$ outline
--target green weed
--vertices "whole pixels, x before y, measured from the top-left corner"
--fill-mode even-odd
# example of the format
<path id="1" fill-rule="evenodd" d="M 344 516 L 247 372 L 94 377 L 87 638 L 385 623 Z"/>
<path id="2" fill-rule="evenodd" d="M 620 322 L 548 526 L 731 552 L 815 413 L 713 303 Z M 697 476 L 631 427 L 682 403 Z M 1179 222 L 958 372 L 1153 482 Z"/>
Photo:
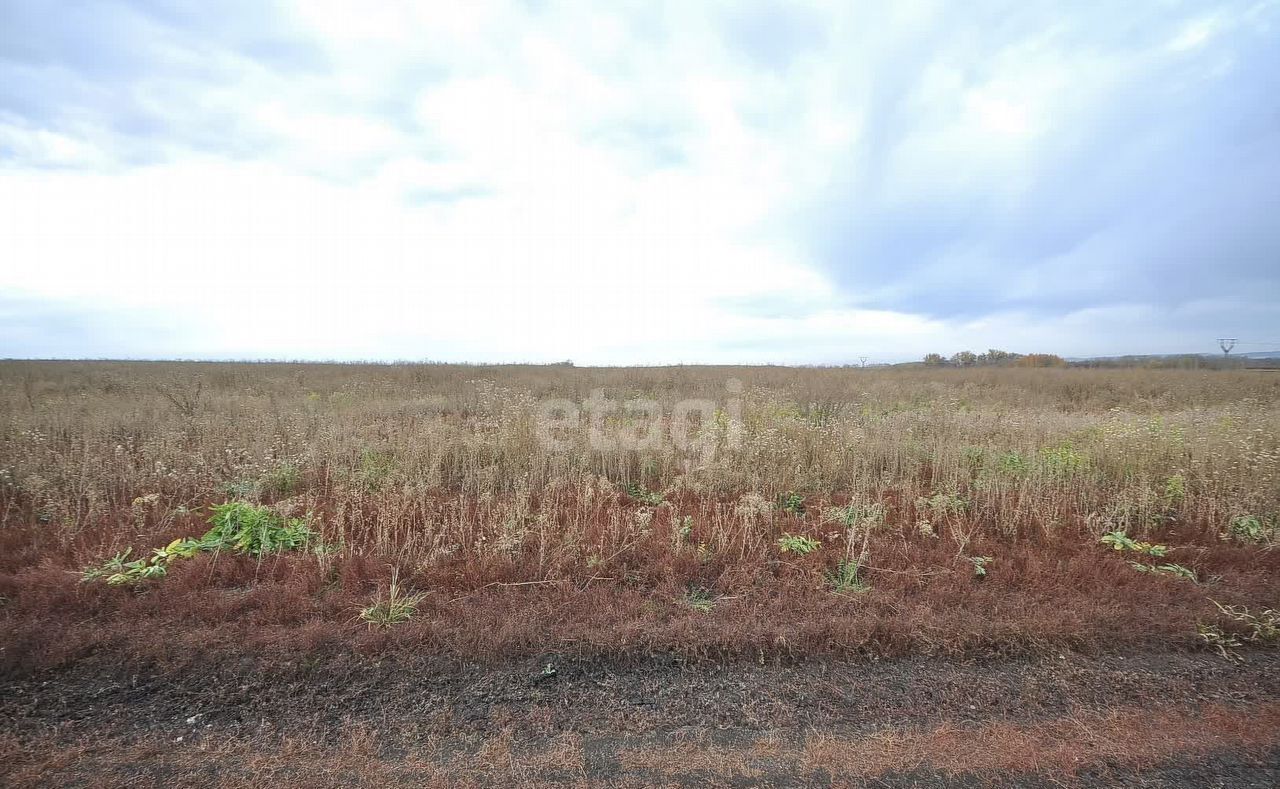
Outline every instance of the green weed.
<path id="1" fill-rule="evenodd" d="M 691 534 L 693 526 L 693 517 L 685 515 L 673 524 L 672 545 L 677 549 L 683 546 L 689 538 Z"/>
<path id="2" fill-rule="evenodd" d="M 386 596 L 376 600 L 370 605 L 361 610 L 360 619 L 372 626 L 387 627 L 409 621 L 417 612 L 419 604 L 426 597 L 426 593 L 416 593 L 406 594 L 400 589 L 397 571 L 393 571 Z"/>
<path id="3" fill-rule="evenodd" d="M 296 549 L 304 546 L 314 535 L 304 519 L 285 519 L 267 507 L 254 505 L 243 502 L 230 502 L 213 506 L 214 516 L 209 520 L 213 527 L 199 540 L 204 550 L 226 550 L 256 556 Z"/>
<path id="4" fill-rule="evenodd" d="M 1068 477 L 1076 475 L 1085 470 L 1087 466 L 1087 459 L 1079 452 L 1074 449 L 1070 443 L 1064 443 L 1057 446 L 1042 449 L 1040 453 L 1040 467 L 1047 476 L 1056 477 Z"/>
<path id="5" fill-rule="evenodd" d="M 1010 476 L 1019 477 L 1026 475 L 1030 470 L 1031 465 L 1018 451 L 1009 451 L 998 456 L 996 463 L 996 467 L 1000 473 Z"/>
<path id="6" fill-rule="evenodd" d="M 390 479 L 395 471 L 396 467 L 393 457 L 389 453 L 370 450 L 366 450 L 361 453 L 359 464 L 355 474 L 355 480 L 360 488 L 369 492 L 376 492 L 381 490 Z"/>
<path id="7" fill-rule="evenodd" d="M 712 593 L 703 587 L 697 586 L 690 586 L 683 599 L 683 602 L 699 613 L 710 613 L 714 608 L 716 599 Z"/>
<path id="8" fill-rule="evenodd" d="M 1118 552 L 1133 552 L 1157 558 L 1165 557 L 1171 549 L 1164 545 L 1132 540 L 1123 530 L 1117 530 L 1104 535 L 1098 541 L 1109 546 Z"/>
<path id="9" fill-rule="evenodd" d="M 151 557 L 128 560 L 133 550 L 129 548 L 99 565 L 82 571 L 81 578 L 84 583 L 103 579 L 109 585 L 129 585 L 165 577 L 170 564 L 177 559 L 185 559 L 207 551 L 225 551 L 256 556 L 296 549 L 304 546 L 315 536 L 303 519 L 285 519 L 267 507 L 236 501 L 213 506 L 212 528 L 199 539 L 176 539 L 166 546 L 154 550 Z"/>
<path id="10" fill-rule="evenodd" d="M 834 571 L 829 572 L 826 577 L 828 583 L 836 593 L 862 593 L 872 589 L 869 583 L 862 575 L 860 566 L 857 561 L 847 560 L 839 563 Z"/>
<path id="11" fill-rule="evenodd" d="M 928 497 L 919 497 L 916 502 L 917 509 L 929 512 L 935 516 L 958 515 L 963 514 L 969 508 L 969 502 L 957 493 L 940 492 Z"/>
<path id="12" fill-rule="evenodd" d="M 831 510 L 837 521 L 847 528 L 868 529 L 874 529 L 884 524 L 886 514 L 884 505 L 880 503 L 868 504 L 870 505 L 850 504 L 844 507 L 836 507 Z"/>
<path id="13" fill-rule="evenodd" d="M 1186 494 L 1186 481 L 1184 476 L 1180 474 L 1176 474 L 1166 479 L 1163 492 L 1163 499 L 1166 506 L 1173 507 L 1180 506 L 1184 501 Z"/>
<path id="14" fill-rule="evenodd" d="M 992 557 L 986 556 L 977 556 L 975 557 L 967 557 L 972 564 L 974 577 L 979 580 L 984 579 L 988 573 L 987 567 L 994 561 Z"/>
<path id="15" fill-rule="evenodd" d="M 1263 544 L 1276 542 L 1280 534 L 1280 517 L 1272 516 L 1267 518 L 1251 515 L 1246 515 L 1233 518 L 1226 531 L 1222 534 L 1223 539 L 1231 539 L 1242 543 L 1253 544 Z"/>
<path id="16" fill-rule="evenodd" d="M 648 506 L 657 506 L 663 503 L 665 499 L 662 493 L 648 490 L 643 483 L 633 483 L 627 484 L 626 491 L 628 496 L 637 501 Z"/>
<path id="17" fill-rule="evenodd" d="M 779 508 L 788 513 L 795 516 L 800 517 L 804 516 L 806 510 L 803 496 L 794 492 L 788 492 L 779 496 Z"/>
<path id="18" fill-rule="evenodd" d="M 296 492 L 301 486 L 302 475 L 300 469 L 292 463 L 285 462 L 273 468 L 261 477 L 258 484 L 259 489 L 263 492 L 283 496 L 289 496 Z"/>
<path id="19" fill-rule="evenodd" d="M 821 542 L 812 538 L 801 535 L 794 535 L 786 533 L 777 540 L 780 550 L 785 553 L 793 553 L 803 556 L 818 550 L 821 546 Z"/>

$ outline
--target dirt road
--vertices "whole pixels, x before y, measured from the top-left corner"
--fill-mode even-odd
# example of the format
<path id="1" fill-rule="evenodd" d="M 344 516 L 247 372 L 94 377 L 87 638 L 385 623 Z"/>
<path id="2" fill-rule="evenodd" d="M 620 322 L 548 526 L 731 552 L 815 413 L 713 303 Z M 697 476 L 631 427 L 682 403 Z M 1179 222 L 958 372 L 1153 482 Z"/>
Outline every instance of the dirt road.
<path id="1" fill-rule="evenodd" d="M 105 657 L 0 683 L 0 782 L 12 786 L 694 785 L 1037 786 L 1081 785 L 1271 787 L 1280 783 L 1280 654 L 1257 650 L 1237 664 L 1207 653 L 1064 655 L 962 663 L 931 659 L 892 661 L 818 661 L 789 665 L 687 663 L 663 655 L 597 662 L 549 654 L 517 664 L 481 665 L 402 655 L 377 658 L 343 654 L 282 665 L 225 659 L 163 671 L 121 667 Z"/>

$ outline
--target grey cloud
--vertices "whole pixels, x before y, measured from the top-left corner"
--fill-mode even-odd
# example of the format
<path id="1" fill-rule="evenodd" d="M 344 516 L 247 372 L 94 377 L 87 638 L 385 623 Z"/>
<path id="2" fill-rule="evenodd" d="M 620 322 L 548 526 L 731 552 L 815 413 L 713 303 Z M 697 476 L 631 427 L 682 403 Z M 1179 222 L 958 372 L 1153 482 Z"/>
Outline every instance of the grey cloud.
<path id="1" fill-rule="evenodd" d="M 209 89 L 233 89 L 251 66 L 290 71 L 326 68 L 321 50 L 297 36 L 262 3 L 223 4 L 150 2 L 90 4 L 13 0 L 0 5 L 0 120 L 27 131 L 49 131 L 88 143 L 122 166 L 162 160 L 179 147 L 243 157 L 270 144 L 271 138 L 237 115 L 237 108 L 208 102 Z M 13 151 L 0 153 L 13 163 Z M 17 161 L 22 165 L 37 165 L 41 162 Z"/>
<path id="2" fill-rule="evenodd" d="M 422 132 L 413 116 L 413 100 L 421 86 L 440 81 L 448 72 L 427 56 L 408 59 L 385 81 L 362 87 L 354 94 L 330 74 L 334 68 L 323 47 L 272 4 L 247 0 L 230 4 L 149 0 L 95 4 L 23 0 L 0 3 L 0 123 L 25 132 L 54 132 L 94 147 L 111 166 L 125 167 L 177 158 L 191 150 L 234 158 L 270 158 L 288 152 L 287 142 L 251 115 L 253 97 L 303 103 L 316 111 L 373 116 L 404 133 Z M 319 175 L 344 180 L 377 170 L 384 158 L 371 161 L 338 163 Z M 0 165 L 41 166 L 46 162 L 20 159 L 18 150 L 0 150 Z M 429 139 L 420 145 L 429 154 Z"/>
<path id="3" fill-rule="evenodd" d="M 1024 309 L 1036 314 L 1063 314 L 1081 307 L 1135 301 L 1166 307 L 1206 298 L 1272 301 L 1279 295 L 1280 203 L 1280 62 L 1273 17 L 1271 30 L 1243 26 L 1206 44 L 1205 51 L 1174 58 L 1119 87 L 1076 127 L 1052 127 L 1022 174 L 1032 185 L 1011 204 L 994 179 L 977 181 L 961 194 L 924 192 L 892 204 L 885 196 L 894 185 L 887 164 L 917 122 L 902 100 L 933 58 L 948 55 L 947 38 L 976 36 L 981 50 L 995 53 L 1028 32 L 1026 13 L 1011 21 L 966 29 L 957 21 L 940 24 L 907 47 L 911 63 L 895 61 L 869 108 L 873 122 L 859 147 L 838 163 L 831 186 L 793 218 L 793 228 L 848 296 L 865 304 L 946 318 L 974 317 L 1001 310 Z M 1059 36 L 1063 41 L 1105 49 L 1131 43 L 1116 32 L 1117 21 L 1109 11 L 1086 16 Z M 1148 44 L 1170 40 L 1192 14 L 1123 19 L 1117 26 Z M 980 83 L 982 63 L 967 79 Z"/>

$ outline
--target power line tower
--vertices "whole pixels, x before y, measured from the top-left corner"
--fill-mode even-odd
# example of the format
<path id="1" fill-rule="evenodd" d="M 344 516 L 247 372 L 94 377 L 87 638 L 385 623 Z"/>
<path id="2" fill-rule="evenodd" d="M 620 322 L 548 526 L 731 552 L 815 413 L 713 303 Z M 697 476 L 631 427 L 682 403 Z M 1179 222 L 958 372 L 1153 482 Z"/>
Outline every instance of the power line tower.
<path id="1" fill-rule="evenodd" d="M 1224 359 L 1230 353 L 1237 343 L 1237 338 L 1219 338 L 1218 342 L 1224 354 Z"/>

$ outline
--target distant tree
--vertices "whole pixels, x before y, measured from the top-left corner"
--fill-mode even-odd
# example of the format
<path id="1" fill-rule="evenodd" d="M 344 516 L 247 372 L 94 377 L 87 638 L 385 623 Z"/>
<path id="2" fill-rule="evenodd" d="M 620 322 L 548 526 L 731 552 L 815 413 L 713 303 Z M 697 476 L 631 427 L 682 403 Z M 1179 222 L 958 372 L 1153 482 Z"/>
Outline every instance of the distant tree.
<path id="1" fill-rule="evenodd" d="M 978 364 L 984 364 L 997 365 L 1006 364 L 1014 360 L 1018 355 L 1010 352 L 997 349 L 989 349 L 987 352 L 979 356 Z"/>
<path id="2" fill-rule="evenodd" d="M 945 358 L 940 354 L 936 353 L 930 353 L 925 355 L 923 361 L 925 365 L 932 366 L 943 366 L 946 362 Z"/>
<path id="3" fill-rule="evenodd" d="M 954 354 L 951 358 L 951 362 L 957 366 L 966 367 L 971 366 L 977 363 L 978 358 L 973 352 L 965 350 Z"/>
<path id="4" fill-rule="evenodd" d="M 1066 361 L 1059 356 L 1054 354 L 1028 354 L 1017 359 L 1016 365 L 1020 367 L 1063 367 L 1067 366 Z"/>

